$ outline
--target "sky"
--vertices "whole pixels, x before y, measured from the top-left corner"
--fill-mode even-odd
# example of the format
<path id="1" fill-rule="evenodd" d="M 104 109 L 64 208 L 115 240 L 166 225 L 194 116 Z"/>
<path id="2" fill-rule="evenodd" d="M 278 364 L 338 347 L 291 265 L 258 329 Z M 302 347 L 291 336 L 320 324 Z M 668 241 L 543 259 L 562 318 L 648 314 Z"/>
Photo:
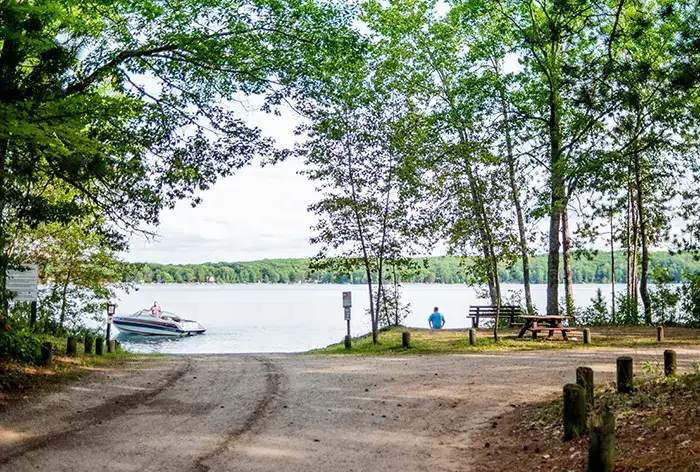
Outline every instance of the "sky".
<path id="1" fill-rule="evenodd" d="M 130 261 L 169 263 L 191 263 L 257 260 L 267 258 L 299 258 L 313 256 L 316 251 L 309 242 L 315 218 L 306 208 L 317 199 L 313 184 L 296 172 L 302 168 L 301 162 L 293 158 L 282 163 L 262 168 L 256 163 L 242 169 L 233 176 L 220 180 L 207 191 L 200 193 L 204 201 L 193 209 L 188 201 L 179 202 L 174 209 L 163 211 L 155 240 L 147 241 L 140 237 L 132 238 L 130 250 L 124 257 Z M 292 132 L 302 122 L 302 118 L 289 109 L 282 110 L 282 117 L 259 111 L 251 104 L 252 111 L 239 111 L 250 126 L 259 126 L 266 135 L 274 138 L 280 147 L 292 147 L 296 138 Z"/>

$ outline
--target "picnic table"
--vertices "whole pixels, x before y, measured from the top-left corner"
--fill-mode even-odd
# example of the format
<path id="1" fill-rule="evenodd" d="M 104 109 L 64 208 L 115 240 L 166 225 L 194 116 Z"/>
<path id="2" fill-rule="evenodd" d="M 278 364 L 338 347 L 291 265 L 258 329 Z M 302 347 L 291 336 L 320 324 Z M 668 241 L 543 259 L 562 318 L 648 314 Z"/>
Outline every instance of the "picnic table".
<path id="1" fill-rule="evenodd" d="M 537 339 L 538 332 L 545 331 L 549 331 L 548 338 L 553 336 L 554 332 L 557 331 L 561 332 L 563 338 L 567 341 L 567 333 L 575 331 L 575 328 L 570 326 L 563 326 L 563 321 L 574 318 L 570 316 L 551 315 L 543 316 L 537 316 L 525 315 L 521 317 L 524 319 L 524 323 L 517 337 L 522 338 L 528 330 L 532 332 L 532 338 Z"/>

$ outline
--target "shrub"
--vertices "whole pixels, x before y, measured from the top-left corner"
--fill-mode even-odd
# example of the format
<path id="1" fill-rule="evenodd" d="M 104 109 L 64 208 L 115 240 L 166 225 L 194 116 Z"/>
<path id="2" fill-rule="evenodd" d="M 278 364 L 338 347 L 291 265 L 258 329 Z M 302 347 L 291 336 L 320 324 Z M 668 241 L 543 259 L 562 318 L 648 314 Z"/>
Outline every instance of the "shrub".
<path id="1" fill-rule="evenodd" d="M 21 329 L 17 330 L 0 330 L 0 358 L 10 359 L 24 362 L 35 363 L 39 363 L 41 356 L 41 350 L 42 338 L 31 332 L 27 329 Z"/>
<path id="2" fill-rule="evenodd" d="M 683 281 L 681 288 L 681 307 L 683 311 L 682 315 L 682 321 L 691 324 L 700 324 L 700 273 L 691 274 L 684 274 Z"/>

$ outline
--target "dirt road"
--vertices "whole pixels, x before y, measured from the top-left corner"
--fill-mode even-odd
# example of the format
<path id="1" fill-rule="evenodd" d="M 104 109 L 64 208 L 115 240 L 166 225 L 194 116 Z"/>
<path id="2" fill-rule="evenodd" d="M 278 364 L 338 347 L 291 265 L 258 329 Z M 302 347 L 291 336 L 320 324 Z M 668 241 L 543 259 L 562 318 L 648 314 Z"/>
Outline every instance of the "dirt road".
<path id="1" fill-rule="evenodd" d="M 596 381 L 611 381 L 617 355 L 632 353 L 638 373 L 647 359 L 659 360 L 661 351 L 590 350 L 582 351 L 383 357 L 336 357 L 293 355 L 174 356 L 121 369 L 95 373 L 54 393 L 26 400 L 22 405 L 0 414 L 0 471 L 66 471 L 70 470 L 157 471 L 324 472 L 334 470 L 349 472 L 394 470 L 411 471 L 468 471 L 471 443 L 480 444 L 476 432 L 495 416 L 519 404 L 540 399 L 560 390 L 564 383 L 573 381 L 575 366 L 590 365 L 596 373 Z M 700 360 L 699 349 L 677 349 L 680 369 L 690 369 L 692 360 Z"/>

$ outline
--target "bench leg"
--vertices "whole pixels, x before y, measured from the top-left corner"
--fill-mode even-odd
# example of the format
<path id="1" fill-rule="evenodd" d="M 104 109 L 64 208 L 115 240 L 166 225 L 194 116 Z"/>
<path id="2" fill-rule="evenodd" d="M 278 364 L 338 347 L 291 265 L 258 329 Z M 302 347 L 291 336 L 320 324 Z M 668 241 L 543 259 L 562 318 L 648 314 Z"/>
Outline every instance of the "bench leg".
<path id="1" fill-rule="evenodd" d="M 478 315 L 475 319 L 475 323 L 474 326 L 477 330 L 479 326 L 479 317 Z"/>
<path id="2" fill-rule="evenodd" d="M 564 340 L 566 341 L 568 340 L 567 333 L 566 331 L 561 331 L 562 335 Z"/>
<path id="3" fill-rule="evenodd" d="M 537 331 L 532 331 L 532 339 L 535 340 L 537 339 Z"/>
<path id="4" fill-rule="evenodd" d="M 553 337 L 554 333 L 554 331 L 552 330 L 550 330 L 548 336 L 546 337 L 550 338 Z"/>
<path id="5" fill-rule="evenodd" d="M 509 324 L 509 328 L 513 328 L 514 321 L 514 317 L 511 315 Z"/>

